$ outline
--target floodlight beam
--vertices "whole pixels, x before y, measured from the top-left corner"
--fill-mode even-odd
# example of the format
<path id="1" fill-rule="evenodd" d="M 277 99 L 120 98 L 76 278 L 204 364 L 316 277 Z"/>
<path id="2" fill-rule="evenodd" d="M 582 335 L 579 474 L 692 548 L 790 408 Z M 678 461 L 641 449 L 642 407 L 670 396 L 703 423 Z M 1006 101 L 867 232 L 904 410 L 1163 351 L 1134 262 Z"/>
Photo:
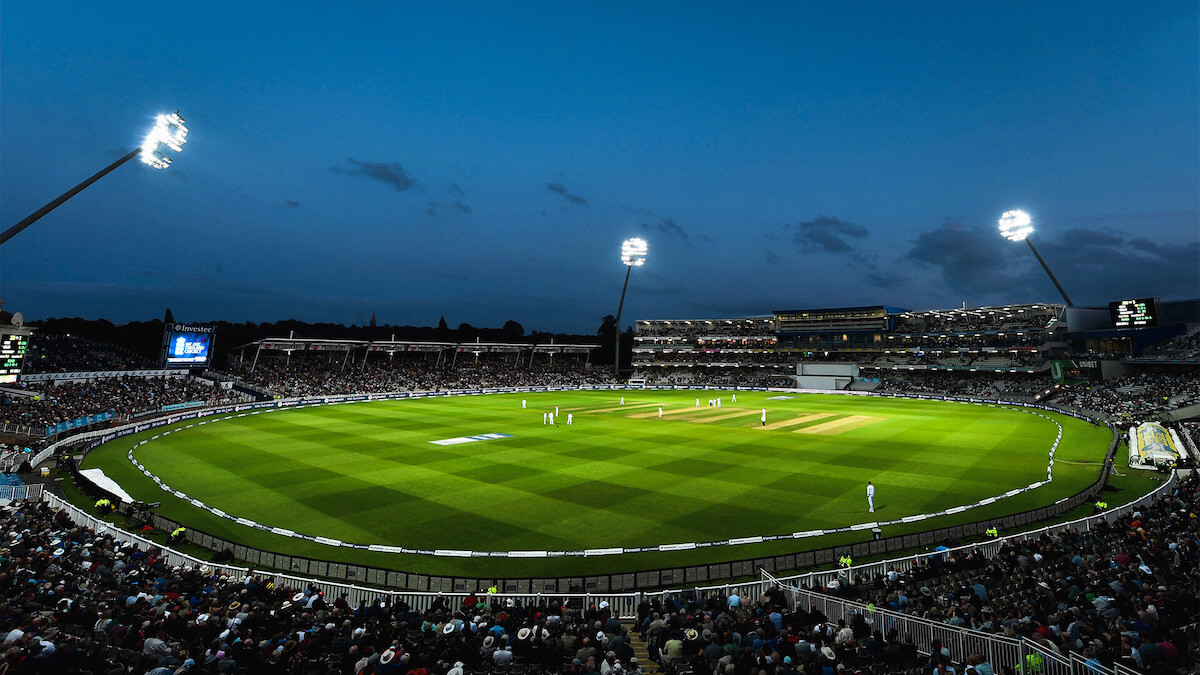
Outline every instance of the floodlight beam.
<path id="1" fill-rule="evenodd" d="M 137 148 L 112 164 L 93 175 L 65 193 L 7 229 L 0 233 L 0 246 L 10 239 L 78 193 L 142 152 L 142 148 Z"/>

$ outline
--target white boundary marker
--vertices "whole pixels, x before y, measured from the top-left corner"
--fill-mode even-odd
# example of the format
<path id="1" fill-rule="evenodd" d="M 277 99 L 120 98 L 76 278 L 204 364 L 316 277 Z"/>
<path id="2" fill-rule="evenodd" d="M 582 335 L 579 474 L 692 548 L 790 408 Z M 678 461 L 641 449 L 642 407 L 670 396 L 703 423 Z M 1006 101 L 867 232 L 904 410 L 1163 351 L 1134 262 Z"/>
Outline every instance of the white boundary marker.
<path id="1" fill-rule="evenodd" d="M 272 408 L 237 414 L 226 414 L 198 421 L 191 425 L 168 430 L 138 442 L 126 453 L 129 461 L 163 490 L 213 514 L 247 527 L 328 545 L 356 549 L 446 557 L 496 557 L 519 558 L 542 557 L 586 557 L 648 552 L 663 552 L 722 546 L 732 546 L 811 537 L 914 522 L 944 515 L 955 514 L 1042 487 L 1053 480 L 1054 456 L 1063 434 L 1062 425 L 1048 416 L 1017 404 L 1002 404 L 935 398 L 927 396 L 893 396 L 888 397 L 958 403 L 1008 409 L 1041 417 L 1053 423 L 1058 429 L 1056 438 L 1049 448 L 1046 479 L 965 505 L 961 505 L 937 512 L 913 515 L 886 521 L 875 521 L 828 529 L 803 531 L 789 534 L 748 536 L 717 541 L 664 544 L 645 547 L 617 547 L 559 551 L 484 551 L 441 549 L 424 549 L 376 544 L 361 544 L 294 532 L 226 513 L 169 486 L 134 458 L 134 451 L 149 442 L 184 429 L 243 416 L 275 411 L 369 401 L 343 401 L 324 403 L 308 403 L 282 408 Z"/>

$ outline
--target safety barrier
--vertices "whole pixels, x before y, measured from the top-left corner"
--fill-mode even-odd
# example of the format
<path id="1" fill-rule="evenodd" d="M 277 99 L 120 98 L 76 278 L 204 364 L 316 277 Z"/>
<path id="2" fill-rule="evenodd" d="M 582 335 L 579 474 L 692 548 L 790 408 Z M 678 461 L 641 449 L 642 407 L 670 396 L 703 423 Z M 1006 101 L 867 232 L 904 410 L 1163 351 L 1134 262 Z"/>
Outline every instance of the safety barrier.
<path id="1" fill-rule="evenodd" d="M 0 499 L 17 500 L 39 500 L 43 492 L 43 487 L 40 483 L 30 485 L 8 485 L 0 486 Z"/>
<path id="2" fill-rule="evenodd" d="M 903 573 L 913 568 L 924 555 L 852 566 L 848 568 L 777 578 L 765 570 L 761 572 L 764 585 L 778 585 L 789 593 L 793 609 L 798 602 L 817 607 L 828 617 L 849 619 L 851 614 L 862 614 L 885 633 L 895 628 L 902 639 L 912 639 L 916 645 L 931 644 L 935 640 L 949 647 L 954 658 L 961 659 L 972 653 L 982 653 L 995 668 L 1001 665 L 1015 666 L 1021 673 L 1021 664 L 1028 665 L 1030 671 L 1049 675 L 1100 674 L 1110 675 L 1115 672 L 1077 654 L 1068 657 L 1048 650 L 1033 642 L 962 628 L 834 597 L 810 589 L 823 588 L 836 579 L 857 577 L 870 578 L 892 571 Z M 948 555 L 962 551 L 975 551 L 987 558 L 993 557 L 1006 539 L 1021 539 L 1059 532 L 1070 529 L 1087 531 L 1102 521 L 1109 522 L 1146 506 L 1172 489 L 1178 479 L 1173 472 L 1164 484 L 1135 501 L 1099 514 L 1008 536 L 1001 539 L 939 551 L 935 555 Z"/>

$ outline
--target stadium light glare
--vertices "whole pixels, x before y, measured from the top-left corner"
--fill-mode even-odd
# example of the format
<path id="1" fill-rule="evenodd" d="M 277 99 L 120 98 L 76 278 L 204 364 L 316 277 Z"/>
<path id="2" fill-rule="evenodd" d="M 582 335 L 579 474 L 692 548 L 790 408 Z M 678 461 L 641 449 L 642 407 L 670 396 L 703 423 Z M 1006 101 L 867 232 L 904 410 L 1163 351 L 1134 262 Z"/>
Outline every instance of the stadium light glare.
<path id="1" fill-rule="evenodd" d="M 143 163 L 155 168 L 164 169 L 171 165 L 171 160 L 159 147 L 164 146 L 178 153 L 186 141 L 188 130 L 178 111 L 169 115 L 158 115 L 155 123 L 141 147 L 135 149 L 58 197 L 19 222 L 0 233 L 0 246 L 14 236 L 86 188 L 134 157 L 140 154 Z"/>
<path id="2" fill-rule="evenodd" d="M 1002 214 L 998 222 L 999 230 L 1002 236 L 1011 241 L 1025 241 L 1065 301 L 1067 306 L 1073 307 L 1073 303 L 1057 279 L 1033 244 L 1029 237 L 1033 230 L 1032 220 L 1028 213 L 1020 210 L 1011 210 Z"/>
<path id="3" fill-rule="evenodd" d="M 621 258 L 624 265 L 631 266 L 642 266 L 645 262 L 648 250 L 648 245 L 646 241 L 640 238 L 631 238 L 623 241 L 621 252 Z"/>
<path id="4" fill-rule="evenodd" d="M 154 168 L 165 169 L 171 164 L 172 160 L 161 151 L 159 146 L 164 145 L 176 152 L 180 152 L 188 134 L 188 130 L 178 111 L 169 115 L 157 115 L 156 123 L 147 136 L 141 148 L 141 158 L 142 162 Z"/>
<path id="5" fill-rule="evenodd" d="M 1031 217 L 1026 212 L 1019 210 L 1011 210 L 1002 214 L 998 224 L 1001 235 L 1012 241 L 1019 241 L 1026 240 L 1033 230 Z"/>

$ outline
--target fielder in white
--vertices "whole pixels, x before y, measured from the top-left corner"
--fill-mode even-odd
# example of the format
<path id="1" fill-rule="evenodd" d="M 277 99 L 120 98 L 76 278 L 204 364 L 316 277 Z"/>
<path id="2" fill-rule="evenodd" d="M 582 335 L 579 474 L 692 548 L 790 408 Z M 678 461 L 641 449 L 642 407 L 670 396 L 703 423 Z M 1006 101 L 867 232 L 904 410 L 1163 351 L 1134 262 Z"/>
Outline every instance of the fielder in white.
<path id="1" fill-rule="evenodd" d="M 658 408 L 658 415 L 659 419 L 662 419 L 663 415 L 663 409 L 660 405 Z"/>
<path id="2" fill-rule="evenodd" d="M 761 422 L 763 427 L 765 427 L 766 420 L 767 414 L 767 410 L 763 407 L 761 414 Z"/>
<path id="3" fill-rule="evenodd" d="M 730 396 L 732 396 L 732 402 L 735 403 L 737 402 L 736 393 L 734 393 Z"/>
<path id="4" fill-rule="evenodd" d="M 625 399 L 623 395 L 620 399 L 620 405 L 622 405 L 622 407 L 625 403 Z"/>
<path id="5" fill-rule="evenodd" d="M 522 409 L 527 409 L 527 401 L 526 399 L 522 399 Z"/>
<path id="6" fill-rule="evenodd" d="M 544 412 L 543 415 L 543 424 L 547 424 L 548 422 L 548 413 Z"/>
<path id="7" fill-rule="evenodd" d="M 568 413 L 566 423 L 568 425 L 573 425 L 573 413 Z"/>
<path id="8" fill-rule="evenodd" d="M 698 396 L 695 400 L 695 406 L 698 407 L 700 406 L 700 402 Z"/>
<path id="9" fill-rule="evenodd" d="M 556 404 L 554 413 L 556 416 L 559 415 L 559 405 L 558 407 Z"/>
<path id="10" fill-rule="evenodd" d="M 874 506 L 873 502 L 875 493 L 875 487 L 871 481 L 868 481 L 866 489 L 866 494 L 868 502 L 869 508 L 869 512 L 874 512 Z"/>
<path id="11" fill-rule="evenodd" d="M 548 415 L 549 424 L 553 425 L 554 423 L 555 414 L 553 413 L 547 413 Z"/>

